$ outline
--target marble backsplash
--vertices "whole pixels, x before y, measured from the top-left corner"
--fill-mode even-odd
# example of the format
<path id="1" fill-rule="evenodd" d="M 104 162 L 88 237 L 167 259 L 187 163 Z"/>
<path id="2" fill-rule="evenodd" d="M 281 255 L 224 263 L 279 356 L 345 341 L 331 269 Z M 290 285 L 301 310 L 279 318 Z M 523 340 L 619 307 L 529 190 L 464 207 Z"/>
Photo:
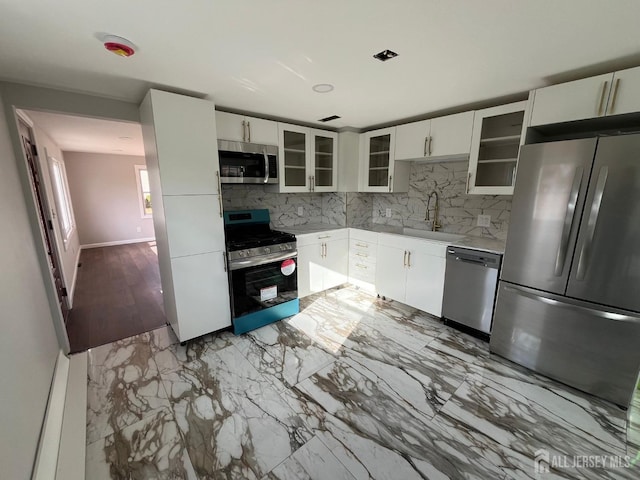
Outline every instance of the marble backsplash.
<path id="1" fill-rule="evenodd" d="M 274 228 L 313 224 L 325 224 L 342 226 L 361 227 L 378 224 L 424 229 L 429 229 L 425 216 L 429 192 L 437 191 L 440 198 L 439 220 L 442 226 L 440 231 L 478 236 L 502 240 L 506 240 L 511 208 L 511 197 L 471 195 L 465 193 L 468 162 L 431 163 L 412 163 L 409 192 L 392 194 L 350 193 L 305 193 L 283 194 L 270 192 L 262 185 L 223 185 L 223 196 L 224 208 L 229 210 L 259 208 L 269 208 Z M 477 217 L 482 214 L 491 216 L 491 227 L 477 227 Z M 386 208 L 391 208 L 392 216 L 386 217 Z M 303 207 L 303 215 L 298 215 L 298 207 Z"/>
<path id="2" fill-rule="evenodd" d="M 428 196 L 431 191 L 438 192 L 440 199 L 439 221 L 442 226 L 441 232 L 456 233 L 506 240 L 511 208 L 511 196 L 466 195 L 465 191 L 468 166 L 468 162 L 429 163 L 413 163 L 411 169 L 409 193 L 379 194 L 373 195 L 373 223 L 422 229 L 429 229 L 425 218 Z M 491 216 L 491 227 L 477 227 L 477 216 L 481 214 Z M 391 208 L 392 217 L 386 217 L 386 208 Z M 431 218 L 433 217 L 434 198 L 431 204 Z"/>
<path id="3" fill-rule="evenodd" d="M 274 228 L 286 227 L 309 224 L 317 224 L 321 223 L 342 226 L 346 226 L 345 199 L 345 193 L 304 193 L 284 194 L 267 191 L 264 185 L 222 185 L 222 191 L 224 210 L 231 210 L 268 208 L 270 212 L 271 222 Z M 298 215 L 298 207 L 303 207 L 303 215 Z"/>

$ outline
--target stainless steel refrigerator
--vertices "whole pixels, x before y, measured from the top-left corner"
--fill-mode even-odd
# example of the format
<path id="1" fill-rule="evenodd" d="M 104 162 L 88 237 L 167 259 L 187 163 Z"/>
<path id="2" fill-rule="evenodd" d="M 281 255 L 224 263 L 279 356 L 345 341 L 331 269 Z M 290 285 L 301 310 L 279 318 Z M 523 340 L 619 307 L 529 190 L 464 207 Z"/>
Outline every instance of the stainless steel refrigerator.
<path id="1" fill-rule="evenodd" d="M 499 287 L 490 347 L 491 351 L 561 382 L 626 407 L 635 388 L 640 367 L 640 134 L 633 134 L 527 145 L 521 148 L 508 237 Z"/>

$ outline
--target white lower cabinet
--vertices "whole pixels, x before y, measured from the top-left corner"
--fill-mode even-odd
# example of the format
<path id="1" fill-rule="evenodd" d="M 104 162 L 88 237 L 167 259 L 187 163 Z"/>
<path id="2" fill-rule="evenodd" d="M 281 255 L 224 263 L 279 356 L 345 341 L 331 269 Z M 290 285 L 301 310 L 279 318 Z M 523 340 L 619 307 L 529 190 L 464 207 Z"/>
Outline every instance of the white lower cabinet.
<path id="1" fill-rule="evenodd" d="M 443 293 L 446 259 L 442 257 L 413 251 L 410 257 L 410 264 L 407 269 L 406 290 L 405 303 L 413 307 L 431 314 L 440 317 L 442 312 Z"/>
<path id="2" fill-rule="evenodd" d="M 298 294 L 300 298 L 346 283 L 348 279 L 348 253 L 349 245 L 347 229 L 341 229 L 311 234 L 297 235 L 298 259 Z"/>
<path id="3" fill-rule="evenodd" d="M 378 246 L 378 258 L 376 266 L 376 287 L 378 294 L 405 303 L 407 269 L 406 266 L 406 249 L 399 245 L 402 242 L 398 241 L 398 247 L 380 244 Z"/>
<path id="4" fill-rule="evenodd" d="M 435 316 L 441 317 L 443 294 L 447 243 L 432 241 L 398 235 L 373 232 L 351 228 L 321 232 L 312 234 L 297 235 L 298 255 L 298 296 L 302 297 L 338 286 L 348 281 L 353 284 L 371 292 L 406 304 Z"/>
<path id="5" fill-rule="evenodd" d="M 225 266 L 225 251 L 219 251 L 210 253 L 175 258 L 171 259 L 171 265 L 177 311 L 180 312 L 179 327 L 179 336 L 180 340 L 194 338 L 231 326 L 228 279 Z"/>
<path id="6" fill-rule="evenodd" d="M 380 234 L 378 242 L 378 258 L 376 268 L 376 286 L 378 294 L 404 303 L 418 309 L 439 317 L 441 317 L 446 258 L 446 244 L 404 237 L 396 235 Z"/>

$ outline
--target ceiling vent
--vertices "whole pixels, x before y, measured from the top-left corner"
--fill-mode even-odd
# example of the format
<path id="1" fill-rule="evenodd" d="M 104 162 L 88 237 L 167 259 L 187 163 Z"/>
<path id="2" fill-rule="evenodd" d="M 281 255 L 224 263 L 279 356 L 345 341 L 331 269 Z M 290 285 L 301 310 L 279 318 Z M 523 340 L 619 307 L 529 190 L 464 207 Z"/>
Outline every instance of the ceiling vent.
<path id="1" fill-rule="evenodd" d="M 337 115 L 333 115 L 321 119 L 318 121 L 325 123 L 323 122 L 327 122 L 341 118 L 341 117 Z"/>
<path id="2" fill-rule="evenodd" d="M 384 50 L 374 55 L 373 56 L 373 57 L 383 62 L 387 61 L 398 56 L 398 54 L 390 50 Z"/>

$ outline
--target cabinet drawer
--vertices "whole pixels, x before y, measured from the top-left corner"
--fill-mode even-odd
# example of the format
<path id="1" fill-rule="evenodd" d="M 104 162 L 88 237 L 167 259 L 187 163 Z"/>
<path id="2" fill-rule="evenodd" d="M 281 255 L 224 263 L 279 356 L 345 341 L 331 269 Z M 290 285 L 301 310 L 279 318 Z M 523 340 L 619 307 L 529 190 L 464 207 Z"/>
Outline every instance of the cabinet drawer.
<path id="1" fill-rule="evenodd" d="M 336 230 L 331 230 L 319 232 L 304 234 L 296 234 L 297 245 L 302 246 L 314 244 L 319 244 L 325 242 L 336 240 L 346 239 L 348 236 L 348 229 L 340 229 Z"/>
<path id="2" fill-rule="evenodd" d="M 368 251 L 365 249 L 360 250 L 356 250 L 350 249 L 349 256 L 350 260 L 366 263 L 370 263 L 375 265 L 376 259 L 375 251 L 373 252 Z"/>
<path id="3" fill-rule="evenodd" d="M 378 238 L 378 233 L 365 230 L 350 228 L 349 231 L 349 236 L 350 240 L 358 240 L 366 243 L 373 244 L 377 244 Z"/>
<path id="4" fill-rule="evenodd" d="M 375 282 L 375 264 L 357 261 L 353 259 L 350 259 L 349 268 L 349 276 L 373 283 Z"/>
<path id="5" fill-rule="evenodd" d="M 369 252 L 373 255 L 375 255 L 377 248 L 377 243 L 373 243 L 357 239 L 350 238 L 349 245 L 350 251 L 358 251 Z"/>

